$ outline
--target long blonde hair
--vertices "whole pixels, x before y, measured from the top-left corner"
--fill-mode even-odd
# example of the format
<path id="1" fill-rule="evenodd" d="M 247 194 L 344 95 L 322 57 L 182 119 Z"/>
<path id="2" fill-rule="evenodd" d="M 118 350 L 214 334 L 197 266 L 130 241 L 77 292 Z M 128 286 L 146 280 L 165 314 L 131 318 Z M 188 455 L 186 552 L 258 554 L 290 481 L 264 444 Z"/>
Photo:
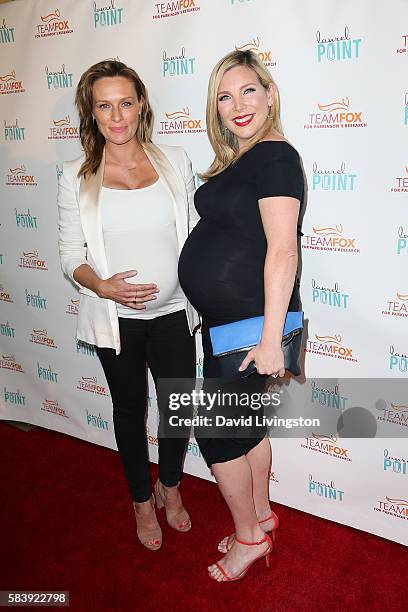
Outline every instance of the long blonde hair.
<path id="1" fill-rule="evenodd" d="M 99 78 L 121 76 L 131 81 L 134 85 L 138 100 L 144 98 L 136 134 L 137 139 L 142 143 L 150 143 L 153 126 L 153 113 L 149 103 L 148 95 L 145 85 L 135 71 L 120 61 L 112 60 L 104 60 L 93 65 L 82 74 L 76 90 L 75 101 L 78 110 L 80 121 L 80 138 L 85 155 L 85 159 L 78 174 L 79 177 L 84 176 L 88 173 L 95 173 L 100 165 L 105 144 L 105 139 L 98 129 L 96 123 L 93 119 L 93 85 Z"/>
<path id="2" fill-rule="evenodd" d="M 208 87 L 206 118 L 208 137 L 215 154 L 215 158 L 208 170 L 200 176 L 204 181 L 220 173 L 232 163 L 236 162 L 245 152 L 265 137 L 268 132 L 272 129 L 283 135 L 280 119 L 280 106 L 278 89 L 272 77 L 256 53 L 249 50 L 244 51 L 236 50 L 228 54 L 217 63 L 211 74 Z M 274 102 L 270 110 L 269 115 L 262 128 L 248 143 L 244 149 L 239 150 L 237 139 L 229 130 L 224 130 L 218 111 L 217 96 L 221 80 L 226 72 L 237 66 L 246 66 L 255 72 L 261 85 L 267 90 L 271 83 L 274 89 Z"/>

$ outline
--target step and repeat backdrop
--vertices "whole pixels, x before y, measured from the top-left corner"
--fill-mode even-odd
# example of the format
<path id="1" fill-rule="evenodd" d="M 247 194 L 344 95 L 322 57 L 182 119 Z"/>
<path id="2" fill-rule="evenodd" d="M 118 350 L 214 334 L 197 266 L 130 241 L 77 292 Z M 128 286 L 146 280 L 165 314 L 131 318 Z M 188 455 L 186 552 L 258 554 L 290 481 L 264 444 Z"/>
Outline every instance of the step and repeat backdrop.
<path id="1" fill-rule="evenodd" d="M 303 307 L 306 319 L 304 379 L 289 384 L 301 388 L 303 401 L 342 423 L 351 405 L 369 409 L 377 436 L 369 439 L 342 436 L 339 427 L 302 438 L 280 436 L 272 440 L 274 459 L 270 482 L 270 499 L 403 543 L 408 544 L 408 275 L 408 2 L 380 0 L 343 0 L 176 0 L 168 3 L 151 0 L 40 0 L 31 2 L 17 1 L 0 7 L 0 378 L 0 418 L 36 424 L 115 449 L 109 391 L 93 347 L 75 341 L 78 293 L 61 272 L 58 257 L 56 192 L 63 161 L 80 155 L 78 119 L 73 103 L 76 84 L 85 68 L 104 58 L 117 58 L 135 68 L 147 84 L 155 114 L 154 142 L 184 146 L 197 173 L 207 168 L 213 156 L 206 136 L 205 109 L 208 77 L 215 62 L 232 49 L 252 49 L 262 58 L 280 88 L 284 131 L 301 156 L 309 190 L 301 242 Z M 364 379 L 367 390 L 384 378 L 384 392 L 370 401 L 360 393 L 358 404 L 338 381 Z M 193 437 L 187 450 L 185 472 L 212 479 Z M 154 389 L 150 386 L 148 433 L 152 461 L 157 460 L 157 413 Z M 197 371 L 202 374 L 202 360 L 198 359 Z"/>

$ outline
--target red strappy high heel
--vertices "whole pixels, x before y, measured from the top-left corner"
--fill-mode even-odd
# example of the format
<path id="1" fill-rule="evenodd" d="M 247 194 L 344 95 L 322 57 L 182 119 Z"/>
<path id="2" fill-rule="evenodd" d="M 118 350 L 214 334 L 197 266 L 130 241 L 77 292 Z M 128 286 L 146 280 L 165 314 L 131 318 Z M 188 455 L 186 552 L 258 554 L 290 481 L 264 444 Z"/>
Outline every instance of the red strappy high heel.
<path id="1" fill-rule="evenodd" d="M 271 510 L 271 515 L 266 518 L 262 520 L 258 521 L 260 525 L 272 519 L 273 519 L 274 523 L 274 527 L 268 532 L 271 534 L 271 538 L 274 544 L 276 540 L 276 534 L 277 530 L 279 527 L 279 519 L 277 515 Z"/>
<path id="2" fill-rule="evenodd" d="M 227 574 L 223 568 L 218 562 L 214 564 L 219 570 L 223 576 L 224 580 L 219 581 L 209 572 L 209 577 L 218 582 L 224 582 L 236 581 L 242 579 L 247 573 L 250 568 L 254 563 L 260 559 L 265 557 L 266 565 L 269 569 L 270 555 L 273 550 L 273 543 L 270 537 L 266 533 L 265 536 L 260 540 L 256 542 L 245 542 L 235 537 L 235 541 L 240 544 L 247 546 L 257 546 L 267 542 L 269 548 L 249 563 L 239 575 L 235 577 L 231 577 Z"/>
<path id="3" fill-rule="evenodd" d="M 269 520 L 273 519 L 274 523 L 274 527 L 266 533 L 270 533 L 274 544 L 276 540 L 276 532 L 279 526 L 279 520 L 277 515 L 271 510 L 271 514 L 266 518 L 258 521 L 260 525 L 269 521 Z M 230 550 L 235 539 L 235 533 L 234 533 L 227 537 L 226 546 L 226 550 L 220 548 L 225 539 L 224 537 L 219 544 L 218 547 L 219 552 L 226 554 Z"/>

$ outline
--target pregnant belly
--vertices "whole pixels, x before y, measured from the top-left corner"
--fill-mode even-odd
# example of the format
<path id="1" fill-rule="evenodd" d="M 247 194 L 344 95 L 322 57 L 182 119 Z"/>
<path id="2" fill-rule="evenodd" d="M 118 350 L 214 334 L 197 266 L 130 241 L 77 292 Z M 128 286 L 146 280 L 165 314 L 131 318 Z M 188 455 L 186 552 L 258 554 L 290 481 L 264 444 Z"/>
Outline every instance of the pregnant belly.
<path id="1" fill-rule="evenodd" d="M 256 255 L 252 242 L 226 230 L 210 227 L 201 221 L 191 233 L 182 250 L 179 263 L 179 277 L 181 286 L 190 302 L 203 316 L 213 320 L 217 320 L 246 317 L 263 306 L 263 258 Z"/>
<path id="2" fill-rule="evenodd" d="M 108 262 L 110 275 L 127 270 L 137 270 L 136 276 L 127 278 L 126 282 L 130 284 L 148 284 L 155 283 L 160 290 L 156 295 L 157 299 L 146 303 L 146 313 L 152 313 L 167 305 L 172 305 L 172 300 L 182 298 L 177 274 L 178 256 L 175 240 L 167 240 L 159 235 L 147 236 L 134 241 L 132 248 L 123 249 L 119 236 L 114 239 L 105 240 L 105 246 Z"/>

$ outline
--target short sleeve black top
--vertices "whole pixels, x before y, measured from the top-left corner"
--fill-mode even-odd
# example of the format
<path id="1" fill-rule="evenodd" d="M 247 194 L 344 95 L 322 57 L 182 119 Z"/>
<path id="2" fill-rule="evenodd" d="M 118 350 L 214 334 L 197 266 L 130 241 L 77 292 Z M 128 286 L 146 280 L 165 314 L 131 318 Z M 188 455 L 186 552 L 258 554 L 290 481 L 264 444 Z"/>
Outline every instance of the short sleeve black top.
<path id="1" fill-rule="evenodd" d="M 285 141 L 261 141 L 249 150 L 235 163 L 218 175 L 211 178 L 195 192 L 195 206 L 201 218 L 184 245 L 179 262 L 179 276 L 181 285 L 188 299 L 210 326 L 264 314 L 264 267 L 267 245 L 259 209 L 258 199 L 275 196 L 291 196 L 303 202 L 304 182 L 299 156 L 295 149 Z M 290 309 L 297 309 L 297 284 L 292 297 Z"/>

